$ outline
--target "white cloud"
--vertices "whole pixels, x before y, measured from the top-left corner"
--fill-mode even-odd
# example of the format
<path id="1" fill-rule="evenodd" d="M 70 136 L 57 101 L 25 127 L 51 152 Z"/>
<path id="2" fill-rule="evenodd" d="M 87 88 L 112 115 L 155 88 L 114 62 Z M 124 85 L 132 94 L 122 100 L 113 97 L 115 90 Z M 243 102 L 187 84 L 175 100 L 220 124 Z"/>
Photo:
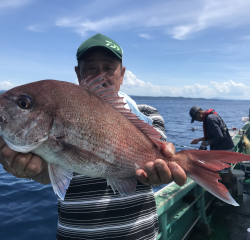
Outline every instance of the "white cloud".
<path id="1" fill-rule="evenodd" d="M 140 37 L 147 39 L 152 39 L 152 37 L 148 34 L 139 34 Z"/>
<path id="2" fill-rule="evenodd" d="M 190 34 L 199 30 L 200 30 L 199 26 L 191 25 L 187 26 L 180 26 L 174 27 L 172 31 L 173 37 L 175 39 L 177 39 L 182 40 L 186 38 L 186 36 Z"/>
<path id="3" fill-rule="evenodd" d="M 216 97 L 236 99 L 250 99 L 249 94 L 250 90 L 250 86 L 247 86 L 241 83 L 237 83 L 231 80 L 227 82 L 220 83 L 212 81 L 211 80 L 208 84 L 202 85 L 198 83 L 193 85 L 189 85 L 180 87 L 174 87 L 169 85 L 163 86 L 159 86 L 155 85 L 150 82 L 145 82 L 139 79 L 130 71 L 126 71 L 124 78 L 124 82 L 122 86 L 121 85 L 121 90 L 130 95 L 153 96 L 173 96 L 192 97 L 199 98 L 197 97 L 208 98 L 212 98 Z"/>
<path id="4" fill-rule="evenodd" d="M 104 30 L 111 30 L 115 28 L 117 29 L 121 26 L 122 26 L 126 25 L 127 21 L 130 21 L 123 15 L 118 15 L 120 16 L 112 17 L 107 17 L 98 21 L 82 20 L 78 19 L 80 18 L 75 18 L 71 19 L 67 18 L 60 19 L 56 21 L 56 25 L 60 27 L 70 27 L 72 28 L 83 37 L 86 36 L 89 31 L 99 32 Z"/>
<path id="5" fill-rule="evenodd" d="M 0 3 L 0 9 L 3 8 L 10 8 L 19 7 L 27 4 L 31 2 L 31 0 L 1 0 Z"/>
<path id="6" fill-rule="evenodd" d="M 157 4 L 146 4 L 139 9 L 128 10 L 124 9 L 122 13 L 117 12 L 117 15 L 110 15 L 104 16 L 100 14 L 99 15 L 104 17 L 98 17 L 96 14 L 92 17 L 79 15 L 79 17 L 64 17 L 57 20 L 55 25 L 62 27 L 69 27 L 82 36 L 86 36 L 90 32 L 116 31 L 120 29 L 125 30 L 137 29 L 143 31 L 142 29 L 153 30 L 157 30 L 171 35 L 175 39 L 186 39 L 196 32 L 209 28 L 230 28 L 242 25 L 248 25 L 250 21 L 249 15 L 250 1 L 246 0 L 238 0 L 237 3 L 233 0 L 223 1 L 212 0 L 194 1 L 187 1 L 182 0 L 178 1 L 158 1 Z M 141 33 L 139 37 L 149 38 L 150 35 Z M 104 7 L 103 12 L 107 12 L 105 6 Z"/>
<path id="7" fill-rule="evenodd" d="M 240 25 L 249 24 L 250 21 L 246 18 L 250 6 L 250 2 L 246 0 L 240 0 L 236 2 L 232 0 L 226 1 L 227 2 L 221 1 L 216 1 L 206 0 L 202 10 L 198 13 L 195 20 L 191 24 L 182 26 L 178 26 L 173 29 L 173 37 L 177 39 L 184 39 L 188 37 L 192 33 L 203 30 L 203 29 L 211 27 L 218 27 L 227 28 L 234 27 Z"/>
<path id="8" fill-rule="evenodd" d="M 210 83 L 213 85 L 217 92 L 221 94 L 225 94 L 229 95 L 230 94 L 246 96 L 249 95 L 250 90 L 250 86 L 247 86 L 241 83 L 237 83 L 231 80 L 230 80 L 227 82 L 219 83 L 211 81 Z"/>
<path id="9" fill-rule="evenodd" d="M 37 32 L 44 32 L 43 28 L 39 25 L 31 25 L 26 28 L 30 31 Z"/>
<path id="10" fill-rule="evenodd" d="M 13 84 L 9 81 L 2 81 L 4 82 L 0 82 L 0 90 L 8 90 L 16 86 L 16 85 Z"/>

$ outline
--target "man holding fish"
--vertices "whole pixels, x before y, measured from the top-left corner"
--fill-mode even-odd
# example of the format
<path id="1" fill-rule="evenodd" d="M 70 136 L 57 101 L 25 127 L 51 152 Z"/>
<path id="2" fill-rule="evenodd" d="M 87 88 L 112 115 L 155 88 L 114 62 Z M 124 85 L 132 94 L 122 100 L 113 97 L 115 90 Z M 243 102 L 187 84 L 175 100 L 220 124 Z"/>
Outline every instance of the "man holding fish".
<path id="1" fill-rule="evenodd" d="M 146 105 L 137 107 L 134 101 L 125 94 L 118 91 L 123 81 L 125 69 L 122 65 L 122 51 L 119 45 L 112 40 L 100 34 L 98 34 L 82 43 L 77 52 L 78 65 L 75 69 L 77 74 L 80 86 L 72 83 L 54 80 L 45 80 L 34 82 L 16 87 L 0 95 L 0 135 L 1 163 L 7 171 L 18 177 L 31 178 L 38 182 L 45 184 L 51 182 L 54 192 L 59 196 L 58 211 L 59 215 L 57 240 L 72 239 L 155 239 L 158 233 L 158 224 L 154 197 L 152 189 L 149 185 L 156 185 L 160 183 L 168 183 L 173 179 L 177 184 L 181 185 L 185 183 L 187 175 L 208 191 L 220 199 L 235 206 L 239 206 L 237 202 L 233 199 L 224 185 L 218 182 L 220 178 L 218 171 L 228 167 L 228 163 L 236 163 L 250 160 L 250 156 L 234 152 L 217 151 L 184 150 L 174 154 L 174 147 L 170 144 L 162 141 L 166 138 L 163 125 L 159 124 L 159 115 L 156 110 Z"/>
<path id="2" fill-rule="evenodd" d="M 118 194 L 114 194 L 112 190 L 107 184 L 106 180 L 101 178 L 91 178 L 78 174 L 74 174 L 64 199 L 64 201 L 59 200 L 59 218 L 57 239 L 110 239 L 155 239 L 158 233 L 158 228 L 157 217 L 153 193 L 151 186 L 155 186 L 169 183 L 174 180 L 179 185 L 183 185 L 186 180 L 186 175 L 182 168 L 174 162 L 167 163 L 161 159 L 153 159 L 147 163 L 143 169 L 137 168 L 136 173 L 136 177 L 141 183 L 138 182 L 135 194 L 128 197 L 123 197 Z M 101 85 L 106 88 L 115 85 L 114 90 L 119 91 L 125 72 L 125 68 L 122 64 L 123 53 L 121 48 L 115 41 L 101 34 L 97 34 L 82 43 L 77 52 L 77 56 L 78 64 L 75 68 L 79 83 L 90 76 L 93 78 L 105 73 L 102 79 L 109 79 Z M 0 162 L 6 171 L 20 178 L 29 178 L 43 184 L 47 184 L 51 182 L 48 170 L 48 163 L 36 154 L 30 152 L 26 153 L 22 153 L 15 151 L 8 147 L 2 137 L 0 137 L 0 147 L 1 151 Z M 119 92 L 119 96 L 123 98 L 124 103 L 126 103 L 125 108 L 131 109 L 140 119 L 149 124 L 154 126 L 162 136 L 162 140 L 166 140 L 164 124 L 160 129 L 155 118 L 159 113 L 154 109 L 149 106 L 137 106 L 133 100 L 129 98 L 126 94 Z M 170 143 L 165 142 L 165 147 L 162 153 L 167 157 L 171 158 L 175 153 L 174 146 Z M 113 184 L 108 181 L 109 186 Z M 154 117 L 152 121 L 152 114 Z"/>

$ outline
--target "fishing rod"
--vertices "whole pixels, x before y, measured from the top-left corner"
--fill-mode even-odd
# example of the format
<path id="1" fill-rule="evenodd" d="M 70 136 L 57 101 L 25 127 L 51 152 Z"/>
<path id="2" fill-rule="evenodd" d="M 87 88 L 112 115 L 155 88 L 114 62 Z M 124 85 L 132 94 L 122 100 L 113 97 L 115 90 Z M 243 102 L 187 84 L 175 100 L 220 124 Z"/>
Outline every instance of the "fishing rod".
<path id="1" fill-rule="evenodd" d="M 201 128 L 192 128 L 185 131 L 181 132 L 180 132 L 177 130 L 170 130 L 172 129 L 168 130 L 166 128 L 165 132 L 178 132 L 179 134 L 184 133 L 189 131 L 193 131 L 193 132 L 197 130 L 204 130 Z"/>
<path id="2" fill-rule="evenodd" d="M 167 130 L 165 131 L 168 136 L 167 132 L 169 131 L 178 132 L 179 132 L 179 133 L 170 137 L 170 139 L 175 138 L 179 135 L 190 131 L 194 131 L 193 132 L 197 130 L 202 130 L 204 129 L 191 128 L 191 129 L 181 132 L 173 130 Z M 171 143 L 174 145 L 180 147 L 190 149 L 194 149 L 192 150 L 196 149 L 196 148 L 189 146 L 180 145 L 175 143 Z"/>
<path id="3" fill-rule="evenodd" d="M 193 132 L 197 130 L 203 130 L 203 128 L 192 128 L 188 130 L 183 132 L 179 132 L 179 133 L 170 137 L 171 140 L 171 138 L 175 138 L 179 135 L 190 131 L 194 131 Z M 198 148 L 196 148 L 189 146 L 180 145 L 175 143 L 171 143 L 174 145 L 179 147 L 186 148 L 190 149 L 197 150 L 197 149 Z M 198 149 L 199 149 L 200 150 L 206 150 L 206 148 L 203 149 L 201 145 Z M 233 127 L 229 130 L 233 130 L 234 131 L 238 129 L 234 127 Z M 164 132 L 168 133 L 166 132 L 169 131 L 177 132 L 179 131 L 171 130 L 167 130 Z"/>
<path id="4" fill-rule="evenodd" d="M 197 130 L 201 130 L 200 129 L 192 128 L 186 131 L 180 132 L 178 134 L 170 136 L 172 137 L 170 138 L 175 138 L 181 134 L 191 131 L 193 131 L 193 132 Z M 167 130 L 165 130 L 166 135 L 168 135 L 167 132 Z M 171 130 L 170 131 L 178 132 L 179 131 Z"/>

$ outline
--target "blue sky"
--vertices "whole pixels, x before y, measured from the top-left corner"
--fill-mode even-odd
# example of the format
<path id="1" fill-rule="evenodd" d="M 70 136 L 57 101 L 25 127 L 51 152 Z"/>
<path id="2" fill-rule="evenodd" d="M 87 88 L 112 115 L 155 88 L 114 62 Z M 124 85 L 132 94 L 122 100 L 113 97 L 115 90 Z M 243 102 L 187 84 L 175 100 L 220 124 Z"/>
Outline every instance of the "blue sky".
<path id="1" fill-rule="evenodd" d="M 123 86 L 121 90 L 132 95 L 203 97 L 207 98 L 218 97 L 236 99 L 250 99 L 250 20 L 249 16 L 250 4 L 248 0 L 227 1 L 207 0 L 180 0 L 176 1 L 160 0 L 155 1 L 151 0 L 121 0 L 117 1 L 103 0 L 96 1 L 78 0 L 0 0 L 0 89 L 8 89 L 15 86 L 43 79 L 55 79 L 73 82 L 77 80 L 73 69 L 76 64 L 76 50 L 83 41 L 97 33 L 101 33 L 113 39 L 120 44 L 124 52 L 124 66 L 126 66 L 126 73 Z"/>

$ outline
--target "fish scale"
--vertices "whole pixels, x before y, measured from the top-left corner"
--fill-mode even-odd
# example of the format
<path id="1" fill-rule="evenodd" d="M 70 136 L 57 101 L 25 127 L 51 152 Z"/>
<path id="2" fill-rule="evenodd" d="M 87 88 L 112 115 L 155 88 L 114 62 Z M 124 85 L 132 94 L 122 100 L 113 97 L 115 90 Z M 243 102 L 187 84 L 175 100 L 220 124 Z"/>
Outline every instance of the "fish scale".
<path id="1" fill-rule="evenodd" d="M 135 173 L 137 169 L 144 168 L 145 164 L 156 159 L 162 159 L 167 162 L 174 161 L 182 167 L 186 174 L 217 197 L 230 204 L 237 205 L 225 187 L 218 182 L 219 176 L 218 171 L 229 166 L 223 162 L 234 163 L 250 160 L 250 156 L 232 152 L 214 151 L 184 150 L 175 154 L 171 159 L 163 155 L 166 150 L 166 145 L 160 141 L 160 135 L 153 127 L 146 124 L 124 107 L 124 103 L 112 86 L 106 88 L 102 86 L 104 74 L 90 80 L 83 80 L 80 86 L 66 82 L 54 80 L 43 80 L 16 87 L 0 95 L 0 132 L 7 145 L 14 151 L 23 152 L 33 152 L 48 162 L 49 176 L 55 193 L 63 200 L 74 172 L 90 177 L 105 178 L 114 191 L 118 191 L 123 196 L 128 196 L 134 194 L 136 187 Z"/>
<path id="2" fill-rule="evenodd" d="M 72 107 L 68 102 L 64 105 L 65 100 L 60 101 L 62 106 L 59 107 L 66 110 L 66 119 L 62 119 L 59 115 L 60 121 L 69 123 L 76 118 L 76 114 L 80 110 L 85 113 L 84 116 L 77 114 L 78 119 L 84 119 L 84 121 L 79 121 L 79 125 L 75 124 L 70 124 L 70 126 L 64 125 L 64 132 L 68 132 L 68 137 L 72 140 L 65 139 L 66 142 L 74 145 L 80 146 L 78 142 L 72 141 L 75 137 L 77 131 L 78 135 L 78 139 L 84 138 L 91 146 L 84 150 L 90 151 L 91 148 L 100 149 L 95 151 L 98 156 L 108 160 L 109 161 L 111 153 L 107 154 L 102 154 L 106 152 L 114 152 L 115 158 L 113 161 L 117 161 L 116 165 L 119 166 L 128 168 L 128 163 L 137 159 L 139 165 L 140 159 L 144 159 L 145 162 L 157 157 L 163 158 L 162 154 L 154 155 L 146 153 L 146 149 L 152 149 L 152 143 L 142 135 L 140 131 L 136 128 L 119 113 L 117 112 L 107 104 L 103 104 L 98 98 L 93 101 L 96 111 L 90 109 L 91 105 L 85 104 L 90 101 L 84 97 L 81 98 L 77 97 L 78 102 L 81 102 L 83 106 L 87 106 L 83 109 L 79 109 L 79 104 L 72 111 Z M 130 133 L 135 131 L 137 131 L 137 134 L 141 134 L 148 143 L 149 147 L 145 147 L 146 143 L 142 143 L 140 138 L 137 142 L 142 146 L 140 151 L 139 147 L 135 148 L 136 143 L 134 142 L 135 136 Z M 129 168 L 134 172 L 135 166 L 133 161 Z M 100 136 L 101 128 L 105 128 L 105 135 Z M 114 149 L 120 149 L 120 151 L 115 152 L 110 150 L 110 145 Z M 106 116 L 104 119 L 100 119 L 100 114 L 104 114 L 105 112 Z M 122 156 L 127 156 L 127 159 L 120 160 Z M 80 132 L 81 129 L 85 129 L 84 133 Z M 70 101 L 74 103 L 74 96 Z M 131 132 L 131 126 L 135 129 Z M 131 125 L 126 127 L 125 123 Z M 125 162 L 126 166 L 122 166 Z M 128 173 L 129 177 L 132 173 Z M 112 175 L 116 174 L 114 171 Z M 120 126 L 125 125 L 123 128 Z M 52 135 L 56 135 L 53 132 Z"/>

